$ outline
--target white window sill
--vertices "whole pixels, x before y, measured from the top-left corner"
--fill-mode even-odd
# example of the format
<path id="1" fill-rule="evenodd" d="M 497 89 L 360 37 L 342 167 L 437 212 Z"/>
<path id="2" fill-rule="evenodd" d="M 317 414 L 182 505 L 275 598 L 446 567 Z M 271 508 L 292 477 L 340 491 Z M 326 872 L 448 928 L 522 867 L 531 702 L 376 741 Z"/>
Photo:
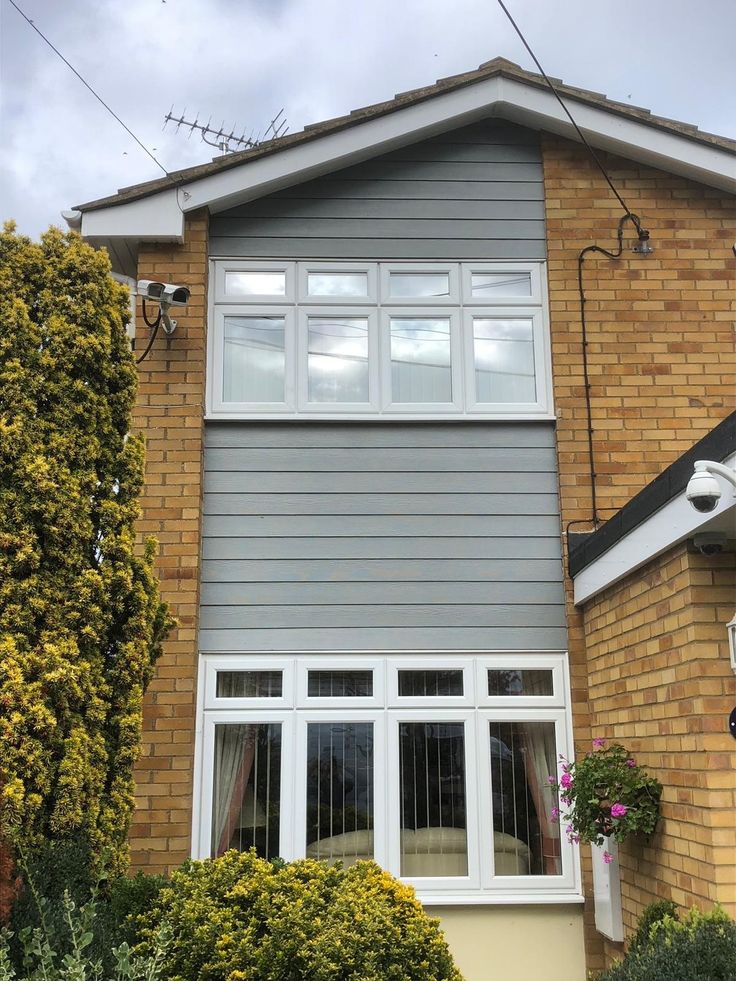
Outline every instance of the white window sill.
<path id="1" fill-rule="evenodd" d="M 585 903 L 585 897 L 579 893 L 509 893 L 459 894 L 425 894 L 417 891 L 417 897 L 423 906 L 462 906 L 495 905 L 547 905 L 580 904 Z"/>

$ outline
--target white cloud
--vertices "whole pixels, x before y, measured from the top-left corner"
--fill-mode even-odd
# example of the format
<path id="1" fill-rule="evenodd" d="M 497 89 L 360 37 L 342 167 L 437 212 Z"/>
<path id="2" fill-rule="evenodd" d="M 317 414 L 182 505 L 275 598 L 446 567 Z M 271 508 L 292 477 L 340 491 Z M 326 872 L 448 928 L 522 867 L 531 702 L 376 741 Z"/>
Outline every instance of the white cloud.
<path id="1" fill-rule="evenodd" d="M 215 154 L 196 137 L 161 129 L 168 108 L 232 125 L 258 130 L 284 105 L 291 130 L 471 68 L 499 54 L 532 68 L 532 63 L 494 0 L 267 0 L 19 0 L 28 14 L 169 170 L 201 162 Z M 731 49 L 736 30 L 736 5 L 730 0 L 709 0 L 706 16 L 694 17 L 690 0 L 622 0 L 616 5 L 593 4 L 586 0 L 515 0 L 511 9 L 549 74 L 715 132 L 736 137 L 736 66 Z M 1 217 L 17 217 L 21 229 L 35 235 L 72 205 L 158 175 L 158 169 L 10 6 L 0 0 L 2 85 L 0 159 Z"/>

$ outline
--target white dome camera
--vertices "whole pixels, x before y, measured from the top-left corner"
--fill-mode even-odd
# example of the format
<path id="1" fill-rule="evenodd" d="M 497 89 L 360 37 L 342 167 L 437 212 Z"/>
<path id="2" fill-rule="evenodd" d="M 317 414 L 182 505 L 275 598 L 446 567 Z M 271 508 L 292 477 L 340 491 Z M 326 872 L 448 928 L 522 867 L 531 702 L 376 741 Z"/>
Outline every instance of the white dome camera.
<path id="1" fill-rule="evenodd" d="M 722 495 L 719 483 L 713 475 L 706 470 L 696 470 L 687 485 L 686 494 L 687 499 L 695 510 L 702 513 L 712 512 L 716 507 Z"/>
<path id="2" fill-rule="evenodd" d="M 686 488 L 686 495 L 687 499 L 695 510 L 701 513 L 709 513 L 714 511 L 722 495 L 722 490 L 715 475 L 719 476 L 732 485 L 736 492 L 736 471 L 729 466 L 714 461 L 700 460 L 695 462 L 694 467 L 695 471 Z"/>

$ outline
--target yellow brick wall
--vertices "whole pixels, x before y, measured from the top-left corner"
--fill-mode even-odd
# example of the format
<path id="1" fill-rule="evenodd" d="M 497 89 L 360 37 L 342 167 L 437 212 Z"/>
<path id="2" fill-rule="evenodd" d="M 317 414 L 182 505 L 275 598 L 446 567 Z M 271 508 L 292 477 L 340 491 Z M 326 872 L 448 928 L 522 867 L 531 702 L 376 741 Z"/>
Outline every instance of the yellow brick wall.
<path id="1" fill-rule="evenodd" d="M 137 806 L 130 838 L 133 867 L 156 873 L 176 866 L 190 855 L 197 649 L 196 635 L 199 594 L 200 537 L 203 460 L 203 429 L 208 251 L 208 219 L 205 212 L 187 218 L 184 244 L 142 246 L 138 268 L 139 277 L 189 286 L 192 295 L 186 308 L 172 312 L 179 325 L 171 338 L 160 331 L 152 350 L 139 369 L 140 385 L 133 427 L 146 435 L 146 472 L 139 535 L 156 537 L 160 545 L 157 566 L 162 595 L 179 624 L 167 641 L 145 700 L 143 750 L 135 775 Z M 136 353 L 142 352 L 151 333 L 144 324 L 139 303 L 136 319 Z"/>
<path id="2" fill-rule="evenodd" d="M 615 157 L 599 154 L 615 184 L 650 233 L 655 253 L 645 259 L 630 252 L 636 236 L 630 224 L 625 225 L 625 250 L 620 261 L 593 254 L 586 257 L 584 271 L 597 502 L 600 518 L 605 520 L 736 408 L 736 262 L 731 251 L 736 223 L 736 201 L 722 192 Z M 591 530 L 591 494 L 576 257 L 581 249 L 594 243 L 615 251 L 617 222 L 623 212 L 593 161 L 581 146 L 547 134 L 542 141 L 546 208 L 550 318 L 562 526 L 577 531 Z M 588 702 L 588 662 L 582 615 L 572 604 L 572 583 L 566 578 L 566 590 L 576 752 L 585 752 L 598 728 L 597 714 L 602 702 Z M 604 965 L 603 941 L 594 928 L 592 902 L 589 898 L 585 912 L 589 967 L 596 970 Z M 587 848 L 583 852 L 585 893 L 592 896 Z"/>
<path id="3" fill-rule="evenodd" d="M 628 841 L 619 848 L 625 930 L 629 935 L 645 905 L 659 898 L 672 899 L 680 905 L 709 908 L 717 901 L 736 917 L 736 746 L 728 730 L 728 717 L 736 702 L 736 677 L 731 670 L 725 626 L 733 615 L 736 602 L 736 554 L 732 551 L 713 558 L 690 552 L 683 543 L 590 600 L 583 609 L 590 676 L 589 696 L 594 736 L 624 743 L 634 757 L 660 780 L 664 787 L 660 826 L 651 841 Z M 608 953 L 619 949 L 610 943 Z"/>

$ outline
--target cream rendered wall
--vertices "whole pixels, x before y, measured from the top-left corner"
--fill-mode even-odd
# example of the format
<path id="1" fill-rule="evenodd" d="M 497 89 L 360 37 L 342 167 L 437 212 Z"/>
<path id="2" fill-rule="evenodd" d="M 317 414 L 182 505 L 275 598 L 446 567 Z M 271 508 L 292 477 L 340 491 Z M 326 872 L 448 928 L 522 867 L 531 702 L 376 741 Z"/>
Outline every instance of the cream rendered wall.
<path id="1" fill-rule="evenodd" d="M 547 981 L 585 981 L 586 973 L 583 937 L 583 905 L 545 906 L 486 906 L 429 907 L 427 911 L 431 916 L 438 917 L 458 967 L 466 981 L 537 981 L 542 977 Z"/>

